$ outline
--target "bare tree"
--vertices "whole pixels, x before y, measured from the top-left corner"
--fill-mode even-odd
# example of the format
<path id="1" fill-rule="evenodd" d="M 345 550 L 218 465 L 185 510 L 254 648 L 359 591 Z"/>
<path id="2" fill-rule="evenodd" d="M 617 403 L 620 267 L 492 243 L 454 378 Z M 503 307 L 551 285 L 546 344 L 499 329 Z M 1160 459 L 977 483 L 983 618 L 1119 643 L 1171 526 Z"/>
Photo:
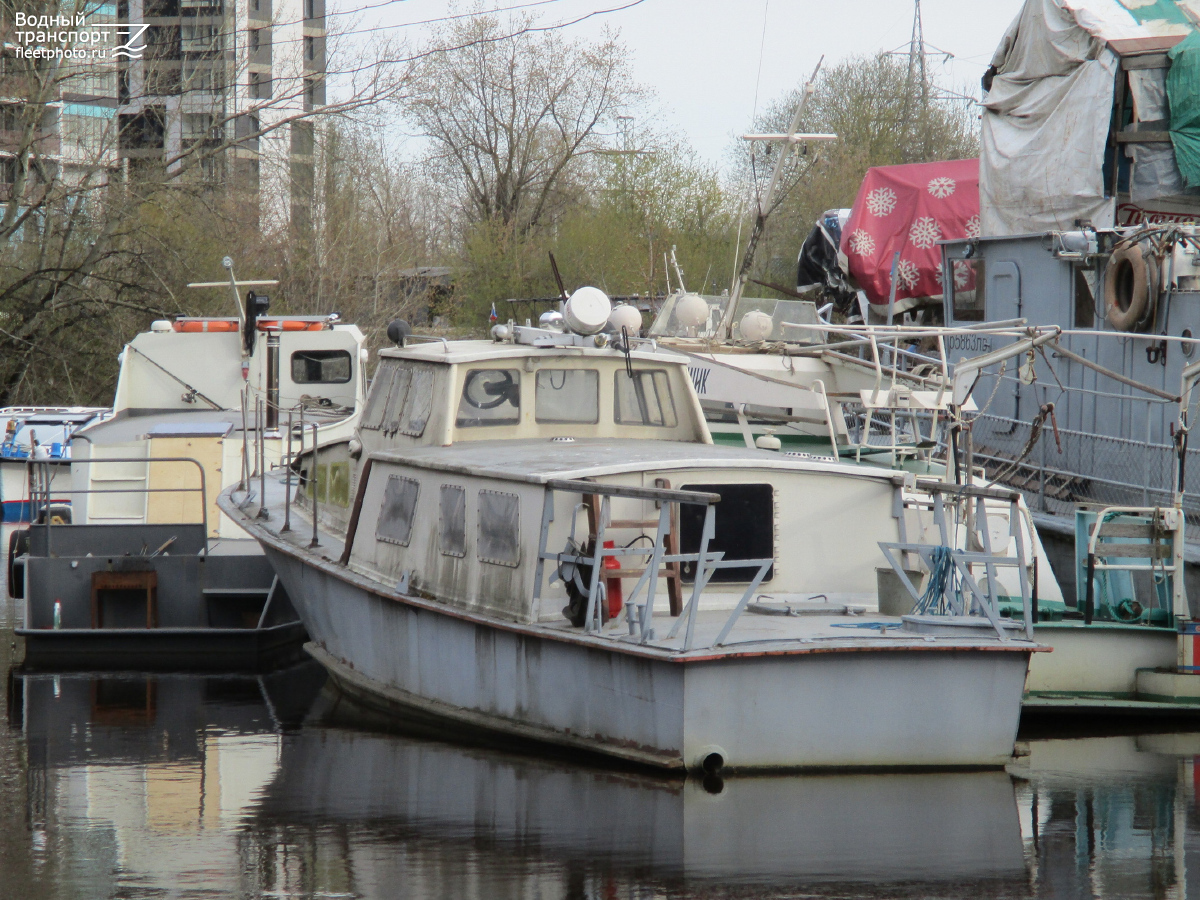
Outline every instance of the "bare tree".
<path id="1" fill-rule="evenodd" d="M 441 177 L 453 183 L 468 221 L 496 223 L 525 232 L 552 217 L 567 196 L 579 162 L 601 148 L 616 115 L 640 98 L 620 44 L 610 35 L 594 43 L 570 41 L 557 31 L 536 31 L 528 18 L 514 25 L 502 23 L 497 17 L 484 15 L 447 24 L 432 35 L 429 55 L 416 67 L 403 108 L 406 114 L 430 143 L 429 167 Z"/>
<path id="2" fill-rule="evenodd" d="M 317 45 L 301 35 L 301 22 L 268 22 L 295 43 L 293 60 L 324 57 L 324 66 L 287 62 L 279 45 L 268 82 L 258 70 L 265 50 L 246 46 L 245 31 L 236 31 L 231 4 L 214 2 L 216 25 L 176 16 L 181 25 L 155 24 L 145 32 L 144 59 L 134 65 L 113 54 L 114 7 L 91 0 L 0 0 L 0 25 L 5 39 L 0 61 L 0 403 L 99 399 L 121 341 L 156 315 L 192 311 L 205 300 L 184 297 L 178 289 L 194 272 L 199 245 L 214 262 L 231 249 L 252 254 L 254 246 L 281 250 L 280 223 L 272 210 L 310 204 L 296 163 L 312 156 L 313 122 L 332 116 L 352 114 L 395 96 L 412 64 L 391 47 L 337 56 L 336 36 Z M 180 132 L 164 136 L 163 97 L 186 99 Z M 18 15 L 27 22 L 72 25 L 15 31 Z M 325 80 L 333 75 L 341 85 L 339 96 L 326 98 Z M 236 246 L 211 247 L 209 238 L 243 238 Z M 311 23 L 324 4 L 308 4 L 304 22 Z M 95 54 L 94 34 L 109 35 Z M 291 197 L 278 187 L 291 174 Z M 260 197 L 268 215 L 258 215 Z"/>

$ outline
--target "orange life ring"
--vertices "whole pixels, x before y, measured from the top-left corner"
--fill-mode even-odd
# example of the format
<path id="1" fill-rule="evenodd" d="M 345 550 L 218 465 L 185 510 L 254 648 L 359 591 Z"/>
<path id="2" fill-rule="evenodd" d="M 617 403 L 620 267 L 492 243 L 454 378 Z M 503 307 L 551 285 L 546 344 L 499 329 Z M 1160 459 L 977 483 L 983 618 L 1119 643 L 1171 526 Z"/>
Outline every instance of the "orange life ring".
<path id="1" fill-rule="evenodd" d="M 1116 329 L 1122 331 L 1133 331 L 1146 319 L 1153 319 L 1158 290 L 1158 275 L 1157 266 L 1153 257 L 1145 253 L 1139 244 L 1129 244 L 1115 249 L 1110 259 L 1105 274 L 1105 299 L 1107 321 Z"/>
<path id="2" fill-rule="evenodd" d="M 236 321 L 220 320 L 188 320 L 184 321 L 177 321 L 172 324 L 173 331 L 187 333 L 228 332 L 235 332 L 239 330 L 239 326 Z"/>
<path id="3" fill-rule="evenodd" d="M 319 331 L 324 330 L 325 326 L 323 322 L 313 322 L 294 320 L 268 319 L 259 319 L 256 324 L 259 331 L 284 331 L 288 332 L 309 331 Z"/>

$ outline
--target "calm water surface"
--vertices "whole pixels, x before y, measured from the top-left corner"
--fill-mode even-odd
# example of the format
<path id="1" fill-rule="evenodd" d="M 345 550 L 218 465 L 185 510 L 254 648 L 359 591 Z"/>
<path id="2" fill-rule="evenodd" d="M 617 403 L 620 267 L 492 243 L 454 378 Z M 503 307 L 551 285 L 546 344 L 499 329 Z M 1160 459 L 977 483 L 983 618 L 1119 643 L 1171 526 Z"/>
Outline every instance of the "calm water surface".
<path id="1" fill-rule="evenodd" d="M 0 721 L 0 898 L 572 898 L 1031 897 L 1200 898 L 1200 836 L 1195 777 L 1200 764 L 1200 733 L 1030 740 L 1028 758 L 1009 772 L 728 778 L 723 782 L 685 781 L 376 730 L 326 686 L 320 668 L 310 665 L 267 676 L 7 674 L 6 717 Z M 10 671 L 15 604 L 0 601 L 0 675 Z"/>

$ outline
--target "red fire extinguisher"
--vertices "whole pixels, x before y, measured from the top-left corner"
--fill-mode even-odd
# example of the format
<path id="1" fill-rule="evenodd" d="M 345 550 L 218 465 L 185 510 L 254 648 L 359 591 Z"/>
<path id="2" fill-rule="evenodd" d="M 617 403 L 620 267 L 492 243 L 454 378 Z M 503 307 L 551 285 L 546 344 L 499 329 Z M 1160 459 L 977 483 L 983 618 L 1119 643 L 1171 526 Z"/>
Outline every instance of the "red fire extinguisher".
<path id="1" fill-rule="evenodd" d="M 608 618 L 612 619 L 617 617 L 623 609 L 622 580 L 618 577 L 606 577 L 605 582 L 608 607 Z M 620 562 L 618 558 L 610 556 L 606 556 L 603 561 L 603 568 L 607 571 L 620 569 Z M 606 540 L 603 545 L 605 549 L 615 549 L 615 542 L 611 540 Z"/>

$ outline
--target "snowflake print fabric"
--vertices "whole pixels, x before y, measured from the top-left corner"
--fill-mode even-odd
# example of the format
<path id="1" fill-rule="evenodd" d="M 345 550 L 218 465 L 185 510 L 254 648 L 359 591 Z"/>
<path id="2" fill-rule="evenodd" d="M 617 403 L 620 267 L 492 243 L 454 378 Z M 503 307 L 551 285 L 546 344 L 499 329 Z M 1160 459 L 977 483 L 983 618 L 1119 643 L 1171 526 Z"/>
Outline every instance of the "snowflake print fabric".
<path id="1" fill-rule="evenodd" d="M 875 250 L 875 243 L 874 239 L 869 232 L 860 229 L 853 232 L 850 236 L 849 241 L 849 245 L 851 252 L 861 256 L 871 256 Z"/>
<path id="2" fill-rule="evenodd" d="M 909 242 L 914 246 L 920 249 L 929 249 L 941 238 L 940 227 L 934 217 L 922 217 L 915 220 L 909 230 Z"/>
<path id="3" fill-rule="evenodd" d="M 840 250 L 846 257 L 849 274 L 880 312 L 885 312 L 892 290 L 893 265 L 895 269 L 896 313 L 927 303 L 940 301 L 942 289 L 942 253 L 939 241 L 979 237 L 978 159 L 872 168 L 865 176 L 843 232 Z M 960 289 L 973 283 L 974 271 L 966 264 L 952 267 L 952 277 Z"/>
<path id="4" fill-rule="evenodd" d="M 895 208 L 897 200 L 896 192 L 888 188 L 879 188 L 867 195 L 866 204 L 871 214 L 877 217 L 884 217 L 889 215 Z"/>
<path id="5" fill-rule="evenodd" d="M 937 177 L 930 180 L 927 186 L 927 190 L 930 195 L 938 199 L 944 199 L 952 195 L 956 188 L 956 183 L 954 179 L 947 177 Z"/>

